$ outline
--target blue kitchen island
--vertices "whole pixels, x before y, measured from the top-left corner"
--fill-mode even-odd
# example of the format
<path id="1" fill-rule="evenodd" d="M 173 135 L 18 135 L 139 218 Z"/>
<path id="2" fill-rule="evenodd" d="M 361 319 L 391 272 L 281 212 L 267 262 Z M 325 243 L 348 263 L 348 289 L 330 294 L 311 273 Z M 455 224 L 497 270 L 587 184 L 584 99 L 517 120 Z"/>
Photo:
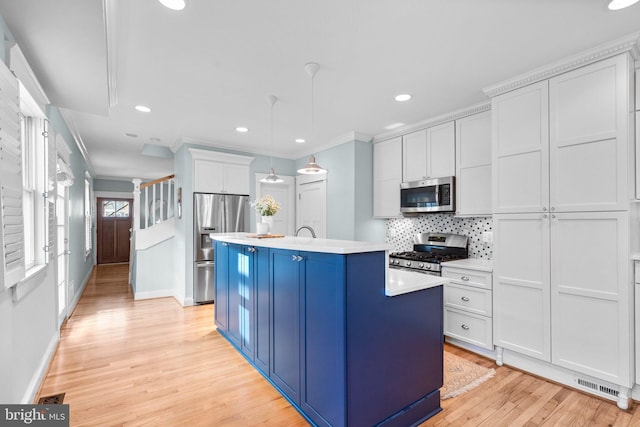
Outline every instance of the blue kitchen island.
<path id="1" fill-rule="evenodd" d="M 387 269 L 387 244 L 295 237 L 256 239 L 245 233 L 211 234 L 215 242 L 215 322 L 218 330 L 312 424 L 320 426 L 406 426 L 417 425 L 440 411 L 440 388 L 442 384 L 443 343 L 442 278 L 433 276 L 410 274 Z"/>

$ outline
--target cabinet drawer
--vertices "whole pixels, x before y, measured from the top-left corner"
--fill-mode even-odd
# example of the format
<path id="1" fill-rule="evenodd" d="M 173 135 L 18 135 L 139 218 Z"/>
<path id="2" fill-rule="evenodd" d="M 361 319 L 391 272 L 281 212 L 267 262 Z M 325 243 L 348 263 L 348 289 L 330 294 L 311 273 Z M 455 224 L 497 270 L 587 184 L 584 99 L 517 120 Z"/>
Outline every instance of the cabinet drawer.
<path id="1" fill-rule="evenodd" d="M 445 292 L 444 301 L 446 306 L 490 317 L 492 316 L 492 295 L 490 290 L 476 288 L 469 286 L 460 285 L 455 283 L 447 283 L 444 288 Z"/>
<path id="2" fill-rule="evenodd" d="M 453 280 L 460 284 L 479 287 L 487 289 L 492 289 L 492 273 L 468 269 L 462 269 L 451 267 L 443 267 L 442 272 L 442 276 Z"/>
<path id="3" fill-rule="evenodd" d="M 445 335 L 491 350 L 493 350 L 492 335 L 492 323 L 491 318 L 463 312 L 445 306 L 444 315 L 444 331 Z"/>

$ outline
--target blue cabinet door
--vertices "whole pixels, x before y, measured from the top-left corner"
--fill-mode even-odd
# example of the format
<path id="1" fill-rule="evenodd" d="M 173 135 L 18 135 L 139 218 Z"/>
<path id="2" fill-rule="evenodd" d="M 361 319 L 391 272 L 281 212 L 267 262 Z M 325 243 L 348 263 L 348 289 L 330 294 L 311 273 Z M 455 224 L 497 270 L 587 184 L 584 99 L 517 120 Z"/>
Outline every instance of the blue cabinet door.
<path id="1" fill-rule="evenodd" d="M 296 259 L 297 253 L 293 251 L 271 249 L 270 254 L 272 270 L 270 275 L 271 279 L 271 338 L 272 342 L 270 366 L 270 378 L 291 400 L 299 404 L 300 378 L 300 279 L 301 261 Z"/>
<path id="2" fill-rule="evenodd" d="M 255 327 L 255 340 L 254 344 L 255 350 L 255 365 L 264 373 L 268 376 L 269 372 L 270 348 L 270 289 L 269 248 L 257 247 L 254 256 L 254 268 L 253 268 L 255 288 L 254 305 L 255 311 L 254 315 Z"/>
<path id="3" fill-rule="evenodd" d="M 217 328 L 222 332 L 226 332 L 228 328 L 228 260 L 229 256 L 228 251 L 228 243 L 215 241 L 215 270 L 214 275 L 215 279 L 214 296 L 214 310 L 215 312 L 214 317 Z"/>
<path id="4" fill-rule="evenodd" d="M 227 333 L 228 337 L 236 346 L 241 347 L 241 316 L 243 316 L 242 283 L 244 274 L 248 274 L 248 259 L 243 253 L 243 247 L 239 245 L 229 244 L 228 247 L 228 308 L 228 324 Z"/>
<path id="5" fill-rule="evenodd" d="M 256 305 L 255 296 L 255 281 L 257 277 L 257 266 L 256 262 L 257 248 L 250 246 L 242 246 L 242 252 L 238 259 L 238 269 L 240 273 L 240 282 L 238 291 L 240 300 L 240 311 L 239 315 L 240 321 L 240 346 L 243 353 L 253 362 L 255 358 L 255 333 L 256 329 L 255 320 Z"/>
<path id="6" fill-rule="evenodd" d="M 303 321 L 302 370 L 301 407 L 318 426 L 346 426 L 346 382 L 345 365 L 346 361 L 345 338 L 345 256 L 341 255 L 306 252 L 300 254 L 304 260 L 304 268 L 302 306 Z"/>

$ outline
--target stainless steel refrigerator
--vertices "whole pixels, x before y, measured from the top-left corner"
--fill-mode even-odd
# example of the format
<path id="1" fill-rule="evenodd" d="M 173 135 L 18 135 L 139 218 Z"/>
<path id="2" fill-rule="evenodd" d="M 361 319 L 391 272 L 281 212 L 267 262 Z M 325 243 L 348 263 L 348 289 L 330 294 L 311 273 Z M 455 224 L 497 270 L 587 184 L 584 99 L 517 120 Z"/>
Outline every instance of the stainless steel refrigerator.
<path id="1" fill-rule="evenodd" d="M 194 193 L 194 287 L 193 292 L 194 304 L 213 303 L 215 286 L 214 279 L 214 273 L 215 269 L 213 240 L 209 237 L 210 233 L 242 232 L 249 231 L 249 195 L 212 194 Z"/>

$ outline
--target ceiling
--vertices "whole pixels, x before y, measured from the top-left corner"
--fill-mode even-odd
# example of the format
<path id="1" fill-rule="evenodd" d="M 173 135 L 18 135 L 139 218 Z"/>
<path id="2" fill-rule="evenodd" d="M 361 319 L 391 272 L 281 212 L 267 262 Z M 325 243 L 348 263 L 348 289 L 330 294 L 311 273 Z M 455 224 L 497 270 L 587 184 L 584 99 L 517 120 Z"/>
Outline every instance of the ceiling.
<path id="1" fill-rule="evenodd" d="M 254 153 L 296 159 L 317 151 L 356 132 L 371 137 L 388 131 L 384 128 L 394 123 L 413 123 L 488 100 L 481 89 L 529 70 L 640 30 L 640 3 L 620 11 L 608 11 L 607 0 L 313 0 L 232 1 L 188 0 L 184 11 L 171 11 L 155 0 L 0 0 L 0 13 L 21 48 L 53 105 L 61 107 L 71 128 L 86 146 L 95 175 L 104 178 L 157 178 L 173 172 L 173 159 L 141 155 L 144 144 L 176 148 L 182 143 L 195 143 Z M 311 117 L 311 80 L 303 68 L 306 62 L 316 62 L 321 66 L 314 79 L 313 121 Z M 273 150 L 271 146 L 269 94 L 279 97 L 273 109 Z M 395 94 L 410 93 L 414 97 L 404 104 L 394 101 Z M 151 107 L 152 113 L 142 113 L 133 108 L 140 104 Z M 238 125 L 250 128 L 246 133 L 235 132 Z M 295 138 L 306 138 L 306 144 L 295 143 Z"/>

